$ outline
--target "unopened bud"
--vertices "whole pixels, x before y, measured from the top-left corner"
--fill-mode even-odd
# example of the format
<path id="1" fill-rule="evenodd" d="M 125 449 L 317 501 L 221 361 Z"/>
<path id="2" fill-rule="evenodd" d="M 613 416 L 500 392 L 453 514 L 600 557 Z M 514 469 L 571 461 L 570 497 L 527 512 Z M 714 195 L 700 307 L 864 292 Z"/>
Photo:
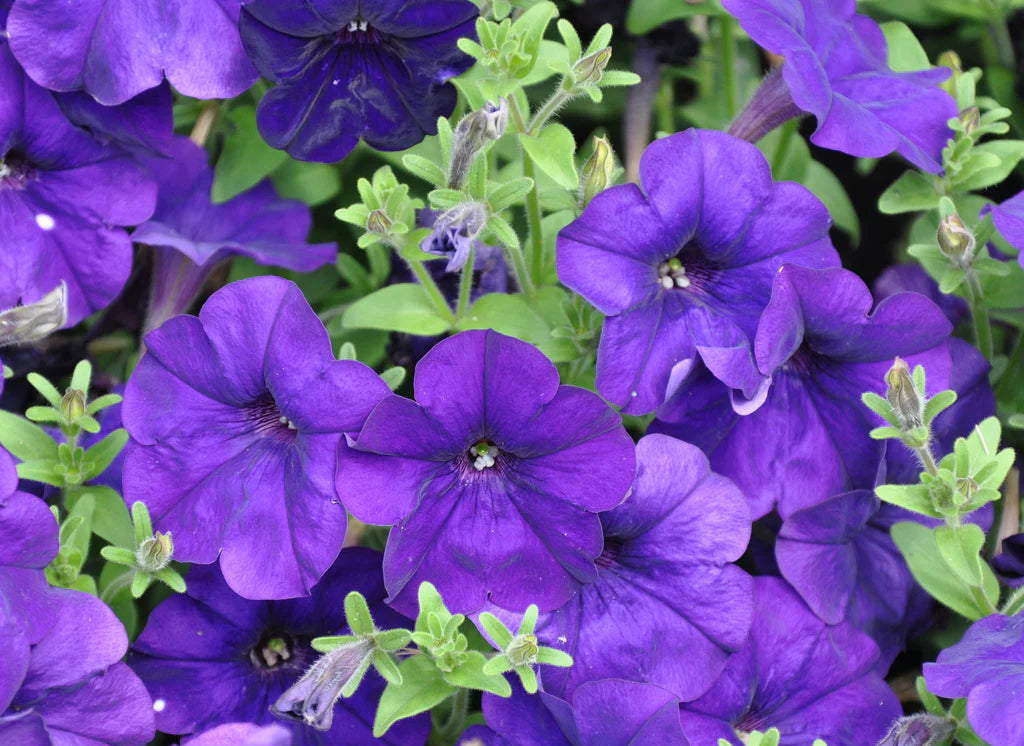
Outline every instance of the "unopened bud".
<path id="1" fill-rule="evenodd" d="M 334 705 L 342 695 L 348 696 L 354 691 L 367 669 L 373 652 L 373 643 L 367 640 L 359 639 L 333 649 L 319 658 L 306 673 L 277 700 L 270 708 L 271 713 L 283 719 L 301 722 L 321 731 L 330 730 L 333 721 Z"/>
<path id="2" fill-rule="evenodd" d="M 529 665 L 536 663 L 539 649 L 536 635 L 529 634 L 517 635 L 509 644 L 505 654 L 514 666 Z"/>
<path id="3" fill-rule="evenodd" d="M 11 345 L 32 343 L 40 340 L 64 326 L 67 319 L 67 285 L 62 281 L 60 285 L 48 293 L 41 299 L 34 303 L 17 307 L 0 313 L 0 347 Z"/>
<path id="4" fill-rule="evenodd" d="M 978 105 L 973 105 L 963 110 L 959 115 L 959 120 L 966 135 L 971 135 L 980 126 L 980 111 Z"/>
<path id="5" fill-rule="evenodd" d="M 461 119 L 453 134 L 448 184 L 449 188 L 461 189 L 467 177 L 475 157 L 487 143 L 501 138 L 506 132 L 509 114 L 507 102 L 504 98 L 500 98 L 497 104 L 489 101 L 479 110 L 471 112 Z"/>
<path id="6" fill-rule="evenodd" d="M 924 423 L 923 413 L 924 407 L 920 392 L 918 392 L 907 363 L 897 356 L 892 366 L 886 374 L 885 381 L 887 385 L 886 398 L 891 406 L 901 429 L 905 432 L 921 427 Z"/>
<path id="7" fill-rule="evenodd" d="M 610 143 L 606 136 L 599 138 L 595 136 L 593 140 L 593 154 L 582 167 L 581 174 L 581 197 L 582 207 L 586 207 L 595 196 L 606 189 L 611 183 L 615 168 L 614 154 Z"/>
<path id="8" fill-rule="evenodd" d="M 386 213 L 380 209 L 375 209 L 369 215 L 367 219 L 366 229 L 372 233 L 380 235 L 389 235 L 392 226 L 392 222 Z"/>
<path id="9" fill-rule="evenodd" d="M 942 67 L 946 67 L 952 70 L 952 75 L 940 85 L 944 90 L 952 96 L 956 96 L 958 84 L 959 80 L 963 73 L 962 63 L 960 57 L 956 52 L 949 50 L 939 55 L 937 62 L 938 66 Z"/>
<path id="10" fill-rule="evenodd" d="M 78 389 L 68 388 L 61 400 L 60 405 L 60 410 L 65 422 L 70 423 L 75 421 L 84 416 L 86 408 L 86 393 Z"/>
<path id="11" fill-rule="evenodd" d="M 951 215 L 943 218 L 940 223 L 937 235 L 937 241 L 942 252 L 957 268 L 967 269 L 973 262 L 976 243 L 974 236 L 957 215 Z"/>
<path id="12" fill-rule="evenodd" d="M 173 543 L 171 532 L 164 533 L 156 532 L 153 537 L 144 540 L 136 551 L 136 560 L 140 569 L 151 574 L 158 572 L 168 566 L 173 555 Z"/>
<path id="13" fill-rule="evenodd" d="M 913 715 L 897 718 L 887 735 L 879 742 L 877 746 L 933 746 L 949 738 L 955 730 L 954 722 L 947 718 L 925 713 L 921 713 Z"/>
<path id="14" fill-rule="evenodd" d="M 599 83 L 605 69 L 611 58 L 612 52 L 611 47 L 606 47 L 580 59 L 573 67 L 572 76 L 576 87 L 585 87 Z"/>

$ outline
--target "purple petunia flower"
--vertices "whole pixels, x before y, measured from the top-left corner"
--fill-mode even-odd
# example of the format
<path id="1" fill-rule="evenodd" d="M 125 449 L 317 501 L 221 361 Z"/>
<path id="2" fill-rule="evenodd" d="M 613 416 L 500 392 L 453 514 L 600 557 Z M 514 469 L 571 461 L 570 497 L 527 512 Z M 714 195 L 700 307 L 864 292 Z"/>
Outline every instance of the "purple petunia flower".
<path id="1" fill-rule="evenodd" d="M 762 383 L 749 349 L 762 310 L 768 303 L 775 273 L 784 261 L 820 268 L 840 265 L 829 238 L 831 219 L 824 205 L 803 186 L 789 182 L 773 183 L 769 163 L 756 147 L 721 132 L 691 130 L 652 142 L 640 161 L 642 189 L 633 184 L 612 187 L 596 196 L 578 219 L 561 231 L 556 245 L 559 279 L 606 314 L 597 360 L 597 391 L 631 415 L 647 413 L 661 405 L 683 381 L 698 357 L 723 381 L 752 398 Z"/>
<path id="2" fill-rule="evenodd" d="M 729 130 L 732 134 L 754 142 L 786 120 L 808 112 L 817 118 L 817 129 L 810 138 L 813 144 L 860 157 L 881 157 L 895 151 L 922 170 L 933 173 L 941 172 L 941 152 L 951 134 L 946 122 L 958 114 L 952 96 L 936 86 L 951 75 L 947 67 L 911 72 L 896 72 L 889 68 L 887 42 L 878 24 L 866 16 L 856 14 L 856 0 L 723 0 L 723 4 L 759 46 L 785 58 L 780 70 L 773 70 Z"/>
<path id="3" fill-rule="evenodd" d="M 63 589 L 50 589 L 53 608 L 53 621 L 40 637 L 30 643 L 16 625 L 11 624 L 11 609 L 0 606 L 0 644 L 4 651 L 4 664 L 0 668 L 0 744 L 117 744 L 142 746 L 150 741 L 155 734 L 152 702 L 140 679 L 120 660 L 127 649 L 127 638 L 123 627 L 105 603 L 87 593 Z"/>
<path id="4" fill-rule="evenodd" d="M 425 580 L 435 583 L 449 608 L 458 613 L 476 612 L 489 599 L 502 608 L 520 612 L 533 602 L 544 612 L 560 607 L 583 584 L 598 577 L 594 561 L 602 551 L 600 520 L 594 513 L 614 507 L 627 495 L 635 469 L 634 446 L 619 418 L 597 395 L 576 387 L 560 386 L 557 368 L 531 344 L 490 331 L 466 331 L 439 343 L 417 364 L 414 385 L 416 402 L 392 394 L 375 408 L 356 439 L 338 453 L 337 489 L 343 503 L 359 520 L 393 526 L 385 552 L 384 573 L 391 604 L 404 613 L 415 612 L 417 587 Z"/>
<path id="5" fill-rule="evenodd" d="M 132 249 L 128 235 L 121 227 L 145 221 L 155 208 L 156 188 L 148 174 L 119 147 L 103 144 L 84 129 L 70 122 L 53 95 L 28 79 L 12 57 L 6 44 L 0 44 L 0 135 L 0 233 L 4 238 L 4 249 L 0 254 L 0 309 L 37 301 L 64 281 L 67 285 L 69 326 L 107 305 L 120 291 L 131 271 Z"/>
<path id="6" fill-rule="evenodd" d="M 36 497 L 17 490 L 19 480 L 14 461 L 6 451 L 0 448 L 0 620 L 22 634 L 26 653 L 29 645 L 38 641 L 53 623 L 55 603 L 43 570 L 58 553 L 58 528 L 52 514 L 44 502 Z M 4 690 L 0 685 L 0 696 Z"/>
<path id="7" fill-rule="evenodd" d="M 176 559 L 207 564 L 218 559 L 229 586 L 249 598 L 284 598 L 305 595 L 336 558 L 345 534 L 346 514 L 334 491 L 335 456 L 344 432 L 357 432 L 369 412 L 390 390 L 372 370 L 357 361 L 335 361 L 327 332 L 294 283 L 270 275 L 232 283 L 213 294 L 196 317 L 177 316 L 146 337 L 148 348 L 126 387 L 122 416 L 132 439 L 125 461 L 123 483 L 126 502 L 145 501 L 159 530 L 173 530 Z"/>
<path id="8" fill-rule="evenodd" d="M 102 104 L 119 104 L 167 79 L 183 95 L 199 98 L 232 98 L 245 90 L 259 77 L 240 44 L 238 23 L 241 0 L 186 0 L 169 4 L 155 0 L 72 0 L 58 11 L 50 0 L 16 0 L 11 8 L 7 29 L 15 56 L 37 83 L 57 91 L 85 91 Z"/>
<path id="9" fill-rule="evenodd" d="M 482 700 L 487 726 L 477 726 L 471 737 L 479 738 L 484 746 L 638 746 L 642 744 L 657 744 L 661 746 L 689 746 L 680 724 L 679 701 L 671 692 L 655 685 L 614 679 L 606 679 L 583 684 L 577 689 L 570 704 L 543 691 L 529 696 L 518 686 L 514 686 L 511 698 L 501 698 L 486 692 Z M 466 733 L 458 742 L 458 746 L 476 746 Z"/>
<path id="10" fill-rule="evenodd" d="M 997 205 L 992 205 L 988 210 L 992 215 L 995 226 L 1010 245 L 1021 251 L 1017 260 L 1024 269 L 1024 191 L 1015 196 Z M 983 209 L 983 216 L 987 210 Z"/>
<path id="11" fill-rule="evenodd" d="M 541 619 L 536 631 L 543 644 L 565 650 L 575 661 L 569 669 L 544 668 L 543 687 L 549 693 L 569 700 L 581 684 L 597 679 L 614 678 L 645 681 L 662 686 L 686 701 L 704 694 L 721 672 L 730 654 L 742 646 L 750 627 L 753 601 L 751 577 L 731 563 L 744 554 L 750 534 L 749 510 L 741 493 L 730 481 L 711 472 L 705 455 L 696 447 L 663 435 L 649 435 L 637 443 L 637 475 L 630 496 L 621 506 L 600 515 L 604 533 L 604 550 L 596 562 L 599 574 L 595 582 L 583 586 L 562 608 Z"/>
<path id="12" fill-rule="evenodd" d="M 971 625 L 960 642 L 940 652 L 936 663 L 925 663 L 923 672 L 929 691 L 941 697 L 967 698 L 967 717 L 975 733 L 990 744 L 1018 744 L 1024 742 L 1024 710 L 1020 706 L 1020 693 L 1024 688 L 1024 612 L 1011 617 L 993 615 L 982 619 Z"/>
<path id="13" fill-rule="evenodd" d="M 381 0 L 371 3 L 354 0 L 328 0 L 314 6 L 299 0 L 254 0 L 244 6 L 239 27 L 246 50 L 262 74 L 278 85 L 264 96 L 257 110 L 258 128 L 267 142 L 299 159 L 332 162 L 344 158 L 361 139 L 378 150 L 403 150 L 419 142 L 427 135 L 436 134 L 436 119 L 453 113 L 457 95 L 454 86 L 446 82 L 471 67 L 473 60 L 456 47 L 458 37 L 475 37 L 474 25 L 479 9 L 467 0 Z"/>
<path id="14" fill-rule="evenodd" d="M 196 736 L 182 739 L 183 746 L 293 746 L 292 733 L 282 725 L 274 724 L 262 726 L 251 723 L 229 723 L 217 726 Z"/>
<path id="15" fill-rule="evenodd" d="M 1002 540 L 1002 553 L 994 557 L 991 561 L 992 568 L 1000 579 L 1009 586 L 1015 588 L 1024 586 L 1024 533 L 1017 533 Z"/>
<path id="16" fill-rule="evenodd" d="M 965 299 L 958 296 L 945 294 L 940 291 L 937 283 L 919 263 L 891 265 L 881 273 L 872 285 L 872 289 L 877 302 L 901 292 L 917 292 L 929 298 L 941 308 L 954 327 L 969 318 L 969 308 Z"/>
<path id="17" fill-rule="evenodd" d="M 754 518 L 764 516 L 777 505 L 782 517 L 847 490 L 874 487 L 885 446 L 867 435 L 881 421 L 859 402 L 863 391 L 885 392 L 884 376 L 896 354 L 906 358 L 911 366 L 923 364 L 928 374 L 928 395 L 948 388 L 950 378 L 949 323 L 935 303 L 913 292 L 890 296 L 873 310 L 871 293 L 857 275 L 842 269 L 814 270 L 786 264 L 777 274 L 771 300 L 761 317 L 753 346 L 760 371 L 772 380 L 762 405 L 750 414 L 738 414 L 721 384 L 705 373 L 686 385 L 660 412 L 652 430 L 689 438 L 708 453 L 713 470 L 733 479 L 748 498 Z"/>
<path id="18" fill-rule="evenodd" d="M 742 650 L 731 657 L 717 683 L 699 700 L 682 704 L 680 713 L 683 729 L 694 744 L 714 744 L 720 738 L 739 746 L 748 732 L 776 728 L 781 732 L 780 746 L 809 746 L 819 737 L 831 746 L 877 743 L 901 711 L 897 698 L 874 668 L 879 648 L 867 637 L 846 623 L 829 627 L 816 617 L 781 579 L 762 577 L 754 581 L 755 611 L 752 630 Z"/>
<path id="19" fill-rule="evenodd" d="M 780 572 L 818 617 L 830 625 L 846 621 L 872 637 L 881 649 L 877 670 L 883 674 L 898 652 L 903 649 L 909 622 L 916 621 L 916 584 L 902 555 L 890 537 L 892 523 L 915 519 L 915 515 L 895 506 L 883 504 L 868 490 L 859 490 L 832 497 L 819 504 L 793 512 L 782 526 L 775 543 L 775 555 Z"/>
<path id="20" fill-rule="evenodd" d="M 149 158 L 148 163 L 158 180 L 159 196 L 154 215 L 133 233 L 133 242 L 155 247 L 153 293 L 146 322 L 146 331 L 156 328 L 167 319 L 185 311 L 209 274 L 222 261 L 235 255 L 248 256 L 258 263 L 306 272 L 334 261 L 337 251 L 335 244 L 306 244 L 312 220 L 309 208 L 303 203 L 279 198 L 272 184 L 266 180 L 224 204 L 212 204 L 210 196 L 215 172 L 208 165 L 206 152 L 187 138 L 178 137 L 168 149 L 170 158 Z"/>
<path id="21" fill-rule="evenodd" d="M 410 622 L 385 606 L 380 554 L 367 548 L 346 548 L 306 598 L 283 601 L 250 601 L 232 592 L 215 566 L 193 567 L 188 576 L 188 593 L 171 597 L 156 608 L 134 646 L 128 662 L 145 683 L 157 704 L 157 728 L 166 733 L 186 734 L 237 721 L 264 725 L 277 722 L 289 731 L 296 746 L 359 746 L 382 743 L 406 746 L 425 743 L 430 729 L 427 715 L 398 722 L 380 742 L 372 737 L 373 713 L 386 682 L 371 670 L 353 697 L 338 701 L 330 730 L 321 732 L 299 722 L 278 722 L 267 708 L 303 675 L 319 654 L 309 645 L 313 638 L 347 633 L 343 600 L 350 591 L 358 591 L 366 597 L 375 621 L 382 629 L 410 626 Z"/>

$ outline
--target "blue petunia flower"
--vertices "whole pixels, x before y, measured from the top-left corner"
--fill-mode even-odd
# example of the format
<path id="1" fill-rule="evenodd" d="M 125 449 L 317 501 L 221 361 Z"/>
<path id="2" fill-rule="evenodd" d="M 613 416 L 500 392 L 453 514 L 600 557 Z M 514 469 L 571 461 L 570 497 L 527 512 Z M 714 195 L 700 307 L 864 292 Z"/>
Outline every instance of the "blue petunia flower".
<path id="1" fill-rule="evenodd" d="M 243 7 L 240 28 L 245 48 L 261 73 L 278 85 L 264 96 L 257 110 L 258 129 L 267 142 L 299 159 L 332 162 L 344 158 L 361 139 L 378 150 L 403 150 L 436 133 L 436 118 L 452 114 L 457 98 L 455 87 L 446 81 L 468 69 L 474 61 L 455 46 L 459 37 L 475 37 L 474 25 L 479 9 L 467 0 L 327 0 L 313 4 L 299 0 L 254 0 Z"/>
<path id="2" fill-rule="evenodd" d="M 1018 262 L 1024 269 L 1024 191 L 999 204 L 983 209 L 982 215 L 990 211 L 996 227 L 1010 245 L 1019 250 Z"/>

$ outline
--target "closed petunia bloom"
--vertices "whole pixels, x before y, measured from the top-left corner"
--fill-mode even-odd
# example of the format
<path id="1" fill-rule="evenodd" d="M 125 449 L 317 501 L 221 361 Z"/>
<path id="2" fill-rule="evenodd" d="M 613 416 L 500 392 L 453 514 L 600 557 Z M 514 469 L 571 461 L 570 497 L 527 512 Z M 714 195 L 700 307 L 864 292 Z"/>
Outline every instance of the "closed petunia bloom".
<path id="1" fill-rule="evenodd" d="M 17 59 L 38 84 L 57 91 L 84 91 L 104 105 L 119 104 L 162 83 L 165 77 L 181 94 L 197 98 L 231 98 L 246 90 L 259 76 L 243 50 L 238 29 L 241 0 L 180 0 L 170 3 L 154 0 L 17 0 L 11 9 L 8 25 L 9 41 Z"/>
<path id="2" fill-rule="evenodd" d="M 635 472 L 634 446 L 616 413 L 595 394 L 580 388 L 560 385 L 557 368 L 532 345 L 492 331 L 466 331 L 439 343 L 417 364 L 414 385 L 416 402 L 392 394 L 376 407 L 356 439 L 338 453 L 337 491 L 343 503 L 356 517 L 368 523 L 392 525 L 383 566 L 390 603 L 402 613 L 415 614 L 417 589 L 423 580 L 434 584 L 453 613 L 470 613 L 480 609 L 488 599 L 499 607 L 522 613 L 531 602 L 548 612 L 564 604 L 581 585 L 597 578 L 595 563 L 604 542 L 597 512 L 614 507 L 626 497 Z"/>
<path id="3" fill-rule="evenodd" d="M 831 219 L 825 206 L 803 186 L 788 182 L 774 183 L 767 160 L 756 147 L 718 131 L 690 130 L 651 143 L 639 164 L 642 189 L 632 183 L 614 187 L 597 194 L 580 217 L 560 232 L 556 246 L 559 279 L 607 315 L 597 356 L 597 391 L 628 414 L 649 414 L 670 397 L 700 360 L 720 379 L 747 398 L 753 398 L 764 383 L 752 356 L 751 345 L 759 318 L 770 297 L 775 273 L 784 262 L 819 268 L 839 266 L 839 258 L 829 239 Z"/>
<path id="4" fill-rule="evenodd" d="M 887 42 L 879 25 L 867 16 L 856 14 L 856 0 L 722 0 L 727 11 L 734 15 L 751 38 L 766 50 L 784 58 L 781 68 L 773 70 L 729 130 L 732 134 L 754 142 L 785 120 L 808 113 L 816 117 L 818 127 L 810 139 L 816 145 L 860 157 L 881 157 L 895 151 L 921 170 L 937 174 L 942 168 L 941 151 L 952 134 L 946 122 L 958 114 L 953 98 L 937 86 L 951 74 L 947 67 L 899 73 L 889 68 Z"/>
<path id="5" fill-rule="evenodd" d="M 270 275 L 232 283 L 213 294 L 197 316 L 175 316 L 145 338 L 148 348 L 126 387 L 122 421 L 132 437 L 124 466 L 123 484 L 126 502 L 146 502 L 157 530 L 173 532 L 175 559 L 205 564 L 218 560 L 227 582 L 238 593 L 249 598 L 286 598 L 305 595 L 337 557 L 345 534 L 347 516 L 334 491 L 336 453 L 344 433 L 357 433 L 369 411 L 390 391 L 380 378 L 361 362 L 335 360 L 325 328 L 294 283 Z"/>
<path id="6" fill-rule="evenodd" d="M 467 70 L 474 61 L 455 46 L 459 37 L 474 37 L 478 8 L 467 0 L 324 0 L 314 3 L 298 0 L 254 0 L 243 7 L 240 26 L 244 47 L 262 74 L 278 85 L 264 96 L 256 112 L 260 133 L 269 144 L 301 160 L 331 162 L 344 158 L 361 139 L 378 150 L 403 150 L 436 133 L 436 119 L 453 113 L 458 93 L 448 80 Z"/>
<path id="7" fill-rule="evenodd" d="M 1020 697 L 1024 687 L 1024 612 L 1011 617 L 995 614 L 977 621 L 968 629 L 959 643 L 940 652 L 936 663 L 925 663 L 923 671 L 928 690 L 937 696 L 953 698 L 967 698 L 967 718 L 975 733 L 993 746 L 1024 743 L 1024 710 L 1020 706 Z"/>

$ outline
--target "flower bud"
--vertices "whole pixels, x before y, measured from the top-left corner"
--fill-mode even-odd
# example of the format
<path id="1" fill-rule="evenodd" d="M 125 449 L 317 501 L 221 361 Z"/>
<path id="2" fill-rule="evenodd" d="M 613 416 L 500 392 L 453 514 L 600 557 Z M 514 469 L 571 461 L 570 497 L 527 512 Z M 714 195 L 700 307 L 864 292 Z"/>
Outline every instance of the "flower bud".
<path id="1" fill-rule="evenodd" d="M 537 655 L 539 648 L 536 635 L 530 634 L 518 635 L 508 644 L 505 654 L 514 666 L 531 665 L 537 662 Z"/>
<path id="2" fill-rule="evenodd" d="M 497 104 L 489 101 L 479 110 L 467 114 L 458 124 L 453 135 L 448 184 L 451 189 L 461 189 L 467 178 L 474 159 L 483 147 L 489 142 L 500 139 L 506 131 L 509 115 L 507 101 L 501 97 Z"/>
<path id="3" fill-rule="evenodd" d="M 374 209 L 369 215 L 367 219 L 366 230 L 372 233 L 380 235 L 389 235 L 392 226 L 392 222 L 384 210 L 378 209 Z"/>
<path id="4" fill-rule="evenodd" d="M 901 429 L 905 432 L 910 431 L 923 426 L 924 403 L 912 377 L 908 364 L 900 358 L 896 357 L 893 365 L 886 374 L 885 381 L 887 385 L 886 398 L 891 406 Z"/>
<path id="5" fill-rule="evenodd" d="M 582 207 L 586 207 L 595 196 L 610 186 L 615 168 L 614 154 L 610 143 L 607 137 L 599 138 L 595 136 L 593 140 L 593 154 L 582 167 L 581 174 L 581 197 Z"/>
<path id="6" fill-rule="evenodd" d="M 0 313 L 0 347 L 36 342 L 63 327 L 67 319 L 67 293 L 66 284 L 62 281 L 60 285 L 35 303 L 17 307 Z"/>
<path id="7" fill-rule="evenodd" d="M 355 690 L 366 671 L 373 653 L 373 643 L 364 639 L 360 639 L 340 646 L 322 655 L 304 675 L 279 698 L 270 708 L 271 713 L 283 719 L 301 722 L 321 731 L 330 730 L 333 721 L 334 705 L 346 689 L 349 695 Z"/>
<path id="8" fill-rule="evenodd" d="M 964 130 L 965 134 L 970 135 L 976 130 L 980 124 L 980 111 L 978 105 L 973 105 L 961 111 L 958 117 Z"/>
<path id="9" fill-rule="evenodd" d="M 959 80 L 963 73 L 962 63 L 958 54 L 951 50 L 942 53 L 938 58 L 937 63 L 940 67 L 944 66 L 952 70 L 952 75 L 939 86 L 955 98 Z"/>
<path id="10" fill-rule="evenodd" d="M 898 718 L 894 723 L 887 735 L 876 746 L 933 746 L 949 738 L 955 730 L 954 722 L 947 718 L 925 713 L 921 713 L 910 716 Z"/>
<path id="11" fill-rule="evenodd" d="M 572 76 L 576 87 L 584 87 L 595 85 L 600 82 L 604 71 L 611 58 L 612 52 L 611 47 L 606 47 L 580 59 L 572 68 Z"/>
<path id="12" fill-rule="evenodd" d="M 61 400 L 60 405 L 61 414 L 66 423 L 72 423 L 84 416 L 86 408 L 86 393 L 78 389 L 68 388 Z"/>
<path id="13" fill-rule="evenodd" d="M 136 560 L 140 569 L 149 574 L 153 574 L 165 568 L 170 562 L 173 555 L 173 543 L 171 532 L 164 533 L 156 532 L 154 536 L 143 541 L 136 551 Z"/>
<path id="14" fill-rule="evenodd" d="M 941 251 L 951 262 L 954 266 L 964 269 L 970 266 L 974 259 L 975 239 L 971 232 L 957 215 L 951 215 L 943 218 L 940 223 L 937 235 L 937 240 Z"/>

